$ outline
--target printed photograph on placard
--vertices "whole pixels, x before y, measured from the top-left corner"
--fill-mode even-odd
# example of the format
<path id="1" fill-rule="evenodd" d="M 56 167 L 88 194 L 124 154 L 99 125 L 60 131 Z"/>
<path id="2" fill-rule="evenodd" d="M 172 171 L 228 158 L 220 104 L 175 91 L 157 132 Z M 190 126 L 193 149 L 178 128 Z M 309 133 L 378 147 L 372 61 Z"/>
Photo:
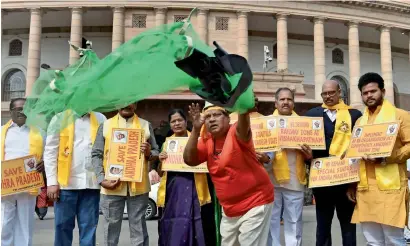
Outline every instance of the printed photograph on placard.
<path id="1" fill-rule="evenodd" d="M 111 164 L 108 169 L 109 169 L 109 177 L 112 177 L 119 178 L 123 177 L 123 172 L 124 166 L 122 165 L 115 165 Z"/>
<path id="2" fill-rule="evenodd" d="M 128 132 L 123 130 L 116 130 L 115 132 L 114 130 L 113 138 L 115 143 L 125 143 L 123 144 L 127 143 Z"/>
<path id="3" fill-rule="evenodd" d="M 329 157 L 327 158 L 323 158 L 315 159 L 311 161 L 311 165 L 309 177 L 309 188 L 322 187 L 333 186 L 342 184 L 351 183 L 359 181 L 359 159 L 351 159 L 345 158 L 341 161 L 340 157 Z"/>
<path id="4" fill-rule="evenodd" d="M 186 164 L 183 159 L 183 154 L 184 150 L 189 138 L 187 137 L 168 137 L 165 142 L 163 149 L 167 150 L 167 154 L 168 158 L 163 162 L 161 164 L 161 170 L 164 171 L 188 172 L 199 173 L 207 173 L 208 171 L 206 162 L 201 164 L 197 166 L 190 166 Z"/>
<path id="5" fill-rule="evenodd" d="M 24 164 L 26 173 L 28 173 L 32 172 L 36 170 L 36 160 L 33 156 L 33 158 L 24 159 Z"/>
<path id="6" fill-rule="evenodd" d="M 287 126 L 287 124 L 286 119 L 282 118 L 279 118 L 279 128 L 286 128 Z"/>
<path id="7" fill-rule="evenodd" d="M 396 122 L 390 122 L 357 126 L 353 128 L 353 135 L 350 141 L 349 148 L 347 149 L 346 156 L 348 158 L 360 158 L 366 156 L 371 158 L 388 157 L 390 156 L 394 146 L 397 136 L 399 128 L 399 122 L 395 121 Z"/>
<path id="8" fill-rule="evenodd" d="M 268 130 L 272 130 L 276 128 L 276 119 L 268 119 L 267 122 L 267 128 Z"/>

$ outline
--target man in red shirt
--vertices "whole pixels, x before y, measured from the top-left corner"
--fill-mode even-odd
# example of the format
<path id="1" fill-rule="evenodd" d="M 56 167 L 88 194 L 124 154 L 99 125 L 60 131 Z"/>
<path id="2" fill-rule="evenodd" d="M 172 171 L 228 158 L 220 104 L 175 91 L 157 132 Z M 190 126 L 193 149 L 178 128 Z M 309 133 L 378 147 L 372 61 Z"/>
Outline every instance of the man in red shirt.
<path id="1" fill-rule="evenodd" d="M 223 208 L 223 214 L 220 228 L 222 239 L 221 245 L 240 245 L 265 246 L 267 242 L 274 196 L 273 186 L 266 171 L 257 158 L 252 139 L 249 114 L 240 114 L 236 123 L 231 126 L 228 112 L 224 109 L 207 103 L 202 113 L 198 104 L 193 104 L 188 108 L 193 122 L 193 129 L 184 151 L 184 160 L 187 165 L 195 166 L 207 161 L 209 172 L 214 184 L 217 196 Z M 201 135 L 201 128 L 205 124 L 205 133 Z"/>

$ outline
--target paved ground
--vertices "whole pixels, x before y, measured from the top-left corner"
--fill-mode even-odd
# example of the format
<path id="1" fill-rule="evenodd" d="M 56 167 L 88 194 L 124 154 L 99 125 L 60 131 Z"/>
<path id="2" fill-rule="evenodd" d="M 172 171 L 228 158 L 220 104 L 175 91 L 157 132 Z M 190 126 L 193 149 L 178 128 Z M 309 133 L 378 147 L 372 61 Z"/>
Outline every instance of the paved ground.
<path id="1" fill-rule="evenodd" d="M 53 224 L 54 214 L 51 209 L 46 216 L 45 220 L 41 221 L 37 219 L 35 223 L 34 236 L 34 246 L 53 246 L 54 236 Z M 311 246 L 315 246 L 315 233 L 316 229 L 315 208 L 314 206 L 309 206 L 304 208 L 303 219 L 304 223 L 303 230 L 303 245 Z M 150 240 L 150 246 L 154 246 L 157 245 L 158 236 L 157 231 L 157 220 L 153 220 L 148 222 L 148 228 Z M 120 240 L 120 246 L 130 245 L 128 220 L 124 218 Z M 334 246 L 341 246 L 340 225 L 335 217 L 332 229 L 333 243 Z M 97 245 L 103 245 L 103 219 L 100 215 L 100 223 L 97 230 Z M 365 242 L 359 226 L 357 229 L 357 245 L 365 245 Z M 74 241 L 73 245 L 79 245 L 78 240 L 78 230 L 75 230 L 74 235 Z"/>

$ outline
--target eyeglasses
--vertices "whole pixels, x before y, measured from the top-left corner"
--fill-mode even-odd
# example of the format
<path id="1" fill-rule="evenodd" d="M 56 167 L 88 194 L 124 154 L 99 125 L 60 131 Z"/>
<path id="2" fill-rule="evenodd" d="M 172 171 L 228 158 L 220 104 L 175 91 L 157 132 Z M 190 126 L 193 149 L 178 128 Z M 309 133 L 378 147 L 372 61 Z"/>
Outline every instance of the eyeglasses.
<path id="1" fill-rule="evenodd" d="M 326 92 L 323 92 L 320 94 L 322 98 L 331 97 L 335 96 L 337 92 L 338 91 L 330 91 Z"/>
<path id="2" fill-rule="evenodd" d="M 19 113 L 17 112 L 22 112 L 23 110 L 23 108 L 21 107 L 17 107 L 19 108 L 12 108 L 11 111 L 14 112 Z"/>

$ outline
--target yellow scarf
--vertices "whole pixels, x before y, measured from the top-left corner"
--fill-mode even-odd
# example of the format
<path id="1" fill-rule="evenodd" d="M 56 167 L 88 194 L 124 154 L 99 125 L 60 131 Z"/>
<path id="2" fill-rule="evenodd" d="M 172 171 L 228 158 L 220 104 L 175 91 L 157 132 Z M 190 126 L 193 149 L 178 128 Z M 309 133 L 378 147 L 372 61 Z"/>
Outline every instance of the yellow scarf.
<path id="1" fill-rule="evenodd" d="M 194 177 L 196 189 L 200 206 L 207 204 L 211 202 L 211 196 L 209 190 L 207 178 L 207 175 L 203 173 L 194 173 Z M 158 196 L 157 205 L 160 207 L 164 207 L 165 203 L 166 190 L 167 176 L 167 172 L 165 171 L 162 178 L 161 179 L 158 191 Z M 188 136 L 190 136 L 190 132 L 188 132 Z M 173 138 L 176 135 L 172 135 Z"/>
<path id="2" fill-rule="evenodd" d="M 29 135 L 29 151 L 30 155 L 34 155 L 37 161 L 38 161 L 42 160 L 43 150 L 43 138 L 39 131 L 40 130 L 38 130 L 34 128 L 30 128 Z M 1 140 L 1 146 L 2 155 L 1 157 L 3 162 L 5 159 L 5 145 L 6 135 L 8 130 L 12 124 L 12 120 L 9 120 L 3 127 L 2 125 Z M 38 193 L 38 189 L 34 189 L 28 192 L 32 195 L 37 195 Z"/>
<path id="3" fill-rule="evenodd" d="M 274 159 L 272 163 L 273 171 L 275 178 L 278 183 L 288 183 L 290 179 L 290 171 L 288 163 L 287 154 L 285 150 L 276 151 Z M 307 183 L 306 174 L 306 169 L 303 156 L 302 155 L 299 150 L 296 153 L 296 174 L 300 183 L 301 184 L 305 185 Z M 273 114 L 273 116 L 278 116 L 279 114 L 277 110 L 275 110 Z M 298 116 L 294 111 L 291 116 Z"/>
<path id="4" fill-rule="evenodd" d="M 375 174 L 378 186 L 379 189 L 384 191 L 387 190 L 400 190 L 400 173 L 398 164 L 389 164 L 383 165 L 379 164 L 375 165 Z M 388 100 L 384 100 L 379 113 L 377 115 L 373 123 L 373 124 L 391 122 L 396 120 L 396 109 Z M 360 165 L 360 181 L 358 186 L 358 190 L 368 190 L 368 182 L 365 162 L 361 160 Z M 369 111 L 367 107 L 366 107 L 363 115 L 358 125 L 363 125 L 368 124 L 369 116 Z"/>
<path id="5" fill-rule="evenodd" d="M 105 171 L 106 171 L 107 165 L 107 161 L 108 153 L 112 136 L 112 129 L 115 128 L 120 128 L 119 115 L 120 114 L 118 114 L 111 119 L 110 120 L 109 129 L 107 129 L 105 141 L 105 152 L 104 163 L 103 163 Z M 131 182 L 131 190 L 133 193 L 140 192 L 145 192 L 147 189 L 148 182 L 147 178 L 148 174 L 148 164 L 147 166 L 148 162 L 145 158 L 144 164 L 142 180 L 142 182 Z M 134 115 L 134 116 L 131 129 L 142 129 L 141 126 L 140 121 L 137 115 Z M 121 182 L 119 186 L 115 189 L 118 190 L 122 190 L 122 185 L 126 184 L 128 182 Z"/>
<path id="6" fill-rule="evenodd" d="M 75 122 L 74 116 L 70 111 L 65 111 L 62 124 L 67 126 L 60 132 L 60 139 L 58 160 L 57 169 L 58 183 L 63 186 L 68 186 L 70 174 L 72 162 L 72 154 L 74 147 Z M 92 111 L 90 114 L 90 136 L 92 144 L 94 143 L 99 125 L 98 121 L 95 114 Z"/>
<path id="7" fill-rule="evenodd" d="M 348 147 L 350 142 L 351 136 L 351 125 L 352 127 L 351 117 L 349 111 L 352 107 L 346 105 L 341 99 L 338 104 L 333 106 L 328 106 L 322 103 L 322 107 L 331 110 L 337 110 L 336 119 L 335 129 L 329 151 L 329 154 L 335 156 L 341 156 L 345 151 Z"/>

